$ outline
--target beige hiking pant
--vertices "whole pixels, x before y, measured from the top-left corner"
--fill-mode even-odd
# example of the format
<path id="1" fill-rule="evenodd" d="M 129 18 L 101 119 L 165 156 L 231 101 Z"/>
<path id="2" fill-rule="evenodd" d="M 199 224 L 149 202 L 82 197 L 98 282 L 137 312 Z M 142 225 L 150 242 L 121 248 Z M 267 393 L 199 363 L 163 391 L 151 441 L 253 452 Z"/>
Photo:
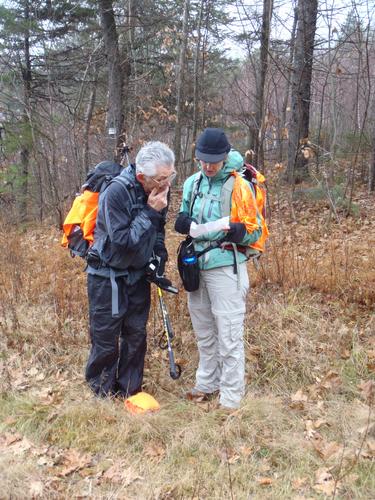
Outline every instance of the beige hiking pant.
<path id="1" fill-rule="evenodd" d="M 197 291 L 188 293 L 188 304 L 193 326 L 197 339 L 199 354 L 199 364 L 196 374 L 196 389 L 206 393 L 211 393 L 220 390 L 220 405 L 237 409 L 244 394 L 245 359 L 244 355 L 243 326 L 246 308 L 246 297 L 249 287 L 249 281 L 246 264 L 241 262 L 238 266 L 239 282 L 238 275 L 234 273 L 233 266 L 226 266 L 200 272 L 200 287 Z"/>

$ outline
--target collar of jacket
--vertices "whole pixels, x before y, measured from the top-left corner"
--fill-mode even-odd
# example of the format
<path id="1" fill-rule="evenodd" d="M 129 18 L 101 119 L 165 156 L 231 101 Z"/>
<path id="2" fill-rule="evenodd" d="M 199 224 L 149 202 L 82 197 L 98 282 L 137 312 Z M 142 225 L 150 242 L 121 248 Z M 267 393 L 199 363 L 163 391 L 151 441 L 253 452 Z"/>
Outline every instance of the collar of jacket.
<path id="1" fill-rule="evenodd" d="M 213 177 L 207 177 L 204 173 L 202 169 L 201 170 L 202 174 L 208 181 L 213 183 L 220 182 L 227 178 L 231 172 L 236 171 L 240 171 L 243 167 L 244 161 L 242 155 L 238 151 L 232 150 L 229 153 L 227 158 L 221 170 L 217 172 L 217 174 Z"/>

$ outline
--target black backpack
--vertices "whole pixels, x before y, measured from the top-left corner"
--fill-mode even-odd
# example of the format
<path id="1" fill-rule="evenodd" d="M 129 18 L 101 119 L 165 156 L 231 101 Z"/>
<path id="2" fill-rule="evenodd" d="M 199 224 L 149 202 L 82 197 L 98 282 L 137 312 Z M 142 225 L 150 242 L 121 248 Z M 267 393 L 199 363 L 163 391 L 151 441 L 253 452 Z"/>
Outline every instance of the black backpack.
<path id="1" fill-rule="evenodd" d="M 86 179 L 81 189 L 81 193 L 77 195 L 70 210 L 67 215 L 63 224 L 63 229 L 64 233 L 61 244 L 64 247 L 69 248 L 72 256 L 78 256 L 85 258 L 88 250 L 93 240 L 93 233 L 95 226 L 99 194 L 104 191 L 112 179 L 118 176 L 123 171 L 123 166 L 112 161 L 103 161 L 98 164 L 88 172 Z"/>

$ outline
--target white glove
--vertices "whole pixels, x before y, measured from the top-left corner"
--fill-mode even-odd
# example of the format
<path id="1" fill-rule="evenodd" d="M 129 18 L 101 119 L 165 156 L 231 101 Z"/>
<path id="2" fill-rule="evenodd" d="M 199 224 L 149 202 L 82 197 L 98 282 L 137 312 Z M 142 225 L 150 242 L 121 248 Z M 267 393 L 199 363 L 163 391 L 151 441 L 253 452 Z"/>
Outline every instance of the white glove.
<path id="1" fill-rule="evenodd" d="M 226 230 L 229 230 L 230 226 L 229 225 L 229 216 L 210 222 L 203 224 L 197 224 L 193 221 L 191 224 L 189 233 L 191 237 L 196 238 L 202 235 L 210 232 L 214 232 Z"/>

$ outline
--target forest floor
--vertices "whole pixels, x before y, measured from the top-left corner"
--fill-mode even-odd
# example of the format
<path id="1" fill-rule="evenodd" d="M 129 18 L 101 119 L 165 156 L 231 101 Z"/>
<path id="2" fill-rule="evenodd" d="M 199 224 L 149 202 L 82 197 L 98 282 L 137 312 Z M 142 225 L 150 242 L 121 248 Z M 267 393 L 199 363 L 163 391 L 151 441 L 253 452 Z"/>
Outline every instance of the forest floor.
<path id="1" fill-rule="evenodd" d="M 356 188 L 351 216 L 345 217 L 345 206 L 339 192 L 322 193 L 310 186 L 299 187 L 293 196 L 284 188 L 279 188 L 276 177 L 270 187 L 270 242 L 258 268 L 249 263 L 252 284 L 245 327 L 247 391 L 240 409 L 231 414 L 224 413 L 214 402 L 195 404 L 184 399 L 183 393 L 193 385 L 198 354 L 187 310 L 185 292 L 166 298 L 175 334 L 174 352 L 184 371 L 178 382 L 169 377 L 167 354 L 158 348 L 161 320 L 154 289 L 149 325 L 149 340 L 144 389 L 161 402 L 160 412 L 136 417 L 127 413 L 121 401 L 96 399 L 84 383 L 84 367 L 89 349 L 84 264 L 59 247 L 60 232 L 51 226 L 19 230 L 4 226 L 0 236 L 0 498 L 205 499 L 321 499 L 326 498 L 375 499 L 375 433 L 374 406 L 375 342 L 375 202 L 363 188 Z M 172 229 L 180 192 L 175 191 L 168 225 L 169 275 L 178 283 L 174 257 L 180 238 Z"/>

